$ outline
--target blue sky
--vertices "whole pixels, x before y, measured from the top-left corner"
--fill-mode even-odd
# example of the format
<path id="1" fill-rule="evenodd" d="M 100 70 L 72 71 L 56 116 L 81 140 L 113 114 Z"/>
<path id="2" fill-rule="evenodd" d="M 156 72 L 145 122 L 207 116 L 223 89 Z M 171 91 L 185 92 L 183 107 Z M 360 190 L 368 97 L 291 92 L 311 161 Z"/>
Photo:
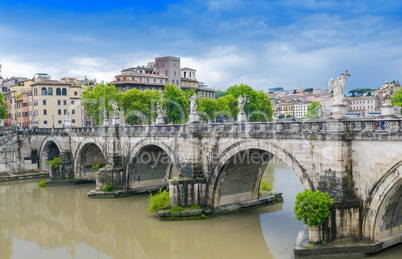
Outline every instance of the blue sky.
<path id="1" fill-rule="evenodd" d="M 402 1 L 316 1 L 312 0 L 256 1 L 227 0 L 215 1 L 63 1 L 0 1 L 0 62 L 3 66 L 3 77 L 15 75 L 31 77 L 38 72 L 48 72 L 55 79 L 68 76 L 95 78 L 99 80 L 109 81 L 125 67 L 145 64 L 158 56 L 181 56 L 181 65 L 197 69 L 197 79 L 216 89 L 225 89 L 231 85 L 245 83 L 259 90 L 280 86 L 290 89 L 297 87 L 327 88 L 329 78 L 338 76 L 347 69 L 352 75 L 348 80 L 346 88 L 351 89 L 360 87 L 377 88 L 387 80 L 402 80 Z"/>

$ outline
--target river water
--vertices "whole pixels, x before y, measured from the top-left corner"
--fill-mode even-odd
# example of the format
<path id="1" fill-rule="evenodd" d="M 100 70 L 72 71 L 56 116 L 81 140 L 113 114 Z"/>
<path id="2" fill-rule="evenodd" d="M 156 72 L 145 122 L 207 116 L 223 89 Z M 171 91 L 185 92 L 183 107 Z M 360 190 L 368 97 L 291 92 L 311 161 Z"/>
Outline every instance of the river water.
<path id="1" fill-rule="evenodd" d="M 188 258 L 291 258 L 294 244 L 298 233 L 304 226 L 295 219 L 292 212 L 296 194 L 304 189 L 290 168 L 283 164 L 273 163 L 268 167 L 263 179 L 268 180 L 275 190 L 283 193 L 284 202 L 267 207 L 245 210 L 238 213 L 224 215 L 206 220 L 190 221 L 159 221 L 145 212 L 148 206 L 147 194 L 118 199 L 90 200 L 85 197 L 89 190 L 94 189 L 94 185 L 50 187 L 42 188 L 37 187 L 38 180 L 4 183 L 0 183 L 0 258 L 58 258 Z M 401 258 L 402 246 L 398 245 L 372 257 L 373 258 Z"/>

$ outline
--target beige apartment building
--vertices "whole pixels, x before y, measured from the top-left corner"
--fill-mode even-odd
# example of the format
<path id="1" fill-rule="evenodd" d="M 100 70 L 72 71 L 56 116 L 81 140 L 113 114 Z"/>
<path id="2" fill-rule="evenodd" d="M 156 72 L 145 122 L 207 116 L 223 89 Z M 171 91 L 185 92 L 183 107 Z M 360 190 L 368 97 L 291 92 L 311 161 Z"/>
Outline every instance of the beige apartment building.
<path id="1" fill-rule="evenodd" d="M 64 82 L 55 80 L 42 80 L 36 83 L 32 84 L 32 99 L 27 102 L 31 102 L 30 109 L 30 121 L 32 121 L 32 113 L 35 113 L 35 119 L 39 128 L 63 127 L 65 116 L 67 114 L 67 110 L 70 110 L 71 118 L 71 123 L 73 127 L 81 127 L 84 125 L 83 108 L 80 101 L 82 92 L 82 88 L 80 85 L 76 85 L 76 81 L 68 79 Z"/>
<path id="2" fill-rule="evenodd" d="M 16 83 L 15 85 L 10 87 L 10 96 L 9 94 L 10 101 L 9 108 L 11 123 L 10 127 L 17 128 L 15 127 L 28 129 L 27 125 L 23 122 L 26 122 L 25 115 L 27 115 L 23 110 L 28 105 L 27 101 L 27 97 L 25 94 L 25 100 L 23 97 L 23 93 L 31 91 L 31 85 L 35 82 L 32 80 L 25 80 Z"/>
<path id="3" fill-rule="evenodd" d="M 347 112 L 350 113 L 359 113 L 364 116 L 365 116 L 372 112 L 379 112 L 380 110 L 381 103 L 380 101 L 380 97 L 376 96 L 365 96 L 367 97 L 362 97 L 346 98 L 347 106 Z"/>

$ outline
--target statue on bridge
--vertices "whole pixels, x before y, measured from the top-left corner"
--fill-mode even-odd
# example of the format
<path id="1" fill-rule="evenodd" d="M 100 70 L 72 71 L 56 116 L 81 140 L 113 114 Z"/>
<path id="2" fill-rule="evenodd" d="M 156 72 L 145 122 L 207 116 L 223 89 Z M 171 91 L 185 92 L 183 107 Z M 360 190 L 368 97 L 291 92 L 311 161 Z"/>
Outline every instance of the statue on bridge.
<path id="1" fill-rule="evenodd" d="M 238 99 L 238 105 L 239 113 L 245 113 L 244 110 L 246 98 L 246 97 L 245 93 L 244 96 L 240 95 Z"/>
<path id="2" fill-rule="evenodd" d="M 194 114 L 197 113 L 197 106 L 196 99 L 198 99 L 198 98 L 195 93 L 190 97 L 189 96 L 190 104 L 190 113 Z"/>
<path id="3" fill-rule="evenodd" d="M 395 86 L 394 82 L 389 83 L 387 80 L 382 87 L 381 86 L 380 90 L 383 91 L 382 100 L 381 104 L 383 105 L 381 106 L 392 106 L 392 104 L 391 97 L 396 94 L 395 87 Z"/>
<path id="4" fill-rule="evenodd" d="M 166 112 L 167 111 L 163 110 L 161 103 L 157 102 L 157 118 L 161 118 L 165 117 Z"/>
<path id="5" fill-rule="evenodd" d="M 346 70 L 346 72 L 341 74 L 342 76 L 337 78 L 337 79 L 335 82 L 333 78 L 330 79 L 328 85 L 329 85 L 329 89 L 330 91 L 333 90 L 334 101 L 334 105 L 344 105 L 344 90 L 347 76 L 350 76 L 350 74 L 348 74 L 348 70 Z"/>
<path id="6" fill-rule="evenodd" d="M 116 102 L 115 101 L 112 105 L 113 111 L 114 111 L 113 118 L 119 118 L 119 107 L 118 107 Z"/>

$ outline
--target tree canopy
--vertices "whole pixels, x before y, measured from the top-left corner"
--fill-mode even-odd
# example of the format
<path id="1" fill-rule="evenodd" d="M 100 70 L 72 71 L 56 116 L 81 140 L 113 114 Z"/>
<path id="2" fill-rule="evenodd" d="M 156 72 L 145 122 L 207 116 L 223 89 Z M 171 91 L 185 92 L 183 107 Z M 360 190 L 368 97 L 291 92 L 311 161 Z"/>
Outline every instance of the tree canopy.
<path id="1" fill-rule="evenodd" d="M 305 118 L 315 118 L 319 117 L 319 111 L 321 107 L 320 102 L 316 101 L 314 101 L 308 106 L 308 110 L 305 116 Z"/>
<path id="2" fill-rule="evenodd" d="M 304 92 L 313 92 L 313 88 L 308 88 L 304 90 L 302 91 Z"/>
<path id="3" fill-rule="evenodd" d="M 169 122 L 176 123 L 185 123 L 188 116 L 188 112 L 189 102 L 188 96 L 193 94 L 195 90 L 187 92 L 187 93 L 177 87 L 173 84 L 166 84 L 163 93 L 164 100 L 163 103 L 164 108 L 166 108 L 166 115 L 168 118 Z"/>
<path id="4" fill-rule="evenodd" d="M 402 108 L 402 89 L 398 89 L 400 90 L 396 90 L 396 95 L 391 97 L 392 105 L 395 106 L 401 106 Z"/>
<path id="5" fill-rule="evenodd" d="M 353 89 L 349 91 L 349 94 L 352 94 L 352 98 L 353 97 L 356 95 L 361 96 L 368 92 L 372 91 L 374 89 L 366 88 L 355 88 L 357 89 Z"/>
<path id="6" fill-rule="evenodd" d="M 103 119 L 103 110 L 105 107 L 109 114 L 113 110 L 112 106 L 112 102 L 119 102 L 119 92 L 115 85 L 110 85 L 106 84 L 102 81 L 101 83 L 96 85 L 93 89 L 89 88 L 86 88 L 82 96 L 82 102 L 85 108 L 86 114 L 94 120 L 96 125 L 100 125 Z"/>
<path id="7" fill-rule="evenodd" d="M 217 98 L 224 96 L 224 92 L 220 90 L 217 90 L 215 93 L 215 99 L 219 99 Z"/>

